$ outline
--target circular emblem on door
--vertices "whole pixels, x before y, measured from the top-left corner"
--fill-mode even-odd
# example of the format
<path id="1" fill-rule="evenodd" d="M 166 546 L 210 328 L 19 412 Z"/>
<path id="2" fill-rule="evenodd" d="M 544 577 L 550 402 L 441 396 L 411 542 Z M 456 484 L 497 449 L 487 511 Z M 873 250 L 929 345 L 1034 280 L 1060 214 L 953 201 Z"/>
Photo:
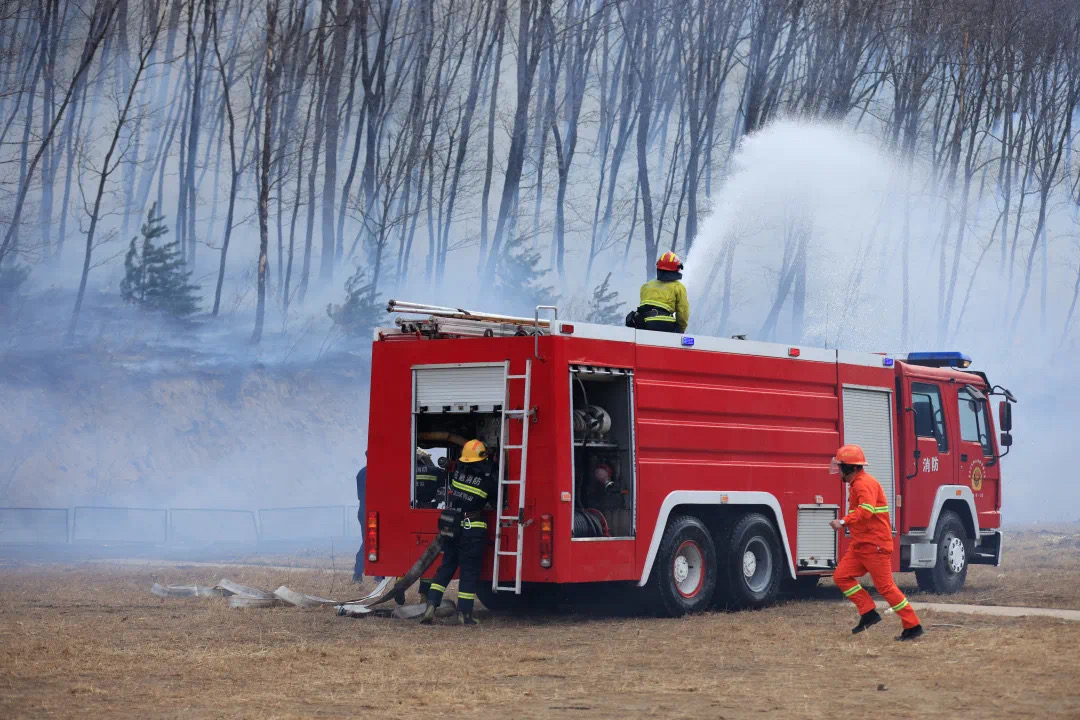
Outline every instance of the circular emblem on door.
<path id="1" fill-rule="evenodd" d="M 970 483 L 973 491 L 977 492 L 981 491 L 984 474 L 984 469 L 981 462 L 977 462 L 972 464 L 970 475 Z"/>

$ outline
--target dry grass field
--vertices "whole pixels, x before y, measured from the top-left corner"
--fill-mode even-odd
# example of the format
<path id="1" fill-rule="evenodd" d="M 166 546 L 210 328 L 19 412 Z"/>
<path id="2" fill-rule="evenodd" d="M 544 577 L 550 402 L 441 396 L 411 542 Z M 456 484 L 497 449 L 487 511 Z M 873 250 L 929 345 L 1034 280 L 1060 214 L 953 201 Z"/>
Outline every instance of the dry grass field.
<path id="1" fill-rule="evenodd" d="M 521 617 L 480 613 L 484 625 L 471 629 L 446 623 L 430 629 L 392 618 L 338 618 L 331 609 L 229 609 L 224 598 L 157 598 L 148 591 L 152 582 L 213 584 L 222 577 L 271 590 L 279 585 L 324 596 L 343 597 L 358 594 L 345 573 L 320 570 L 95 563 L 72 565 L 35 564 L 22 560 L 0 566 L 0 718 L 203 718 L 412 717 L 457 715 L 463 717 L 634 717 L 695 718 L 884 716 L 889 717 L 1080 717 L 1080 624 L 1057 620 L 988 618 L 924 611 L 921 617 L 930 634 L 915 643 L 895 643 L 900 622 L 893 616 L 861 637 L 849 635 L 855 612 L 823 585 L 816 599 L 785 604 L 759 612 L 717 613 L 677 620 L 573 614 Z M 1080 559 L 1075 528 L 1015 538 L 1004 568 L 974 568 L 963 601 L 1080 607 L 1070 594 L 1080 592 Z M 1071 549 L 1059 544 L 1071 536 Z"/>

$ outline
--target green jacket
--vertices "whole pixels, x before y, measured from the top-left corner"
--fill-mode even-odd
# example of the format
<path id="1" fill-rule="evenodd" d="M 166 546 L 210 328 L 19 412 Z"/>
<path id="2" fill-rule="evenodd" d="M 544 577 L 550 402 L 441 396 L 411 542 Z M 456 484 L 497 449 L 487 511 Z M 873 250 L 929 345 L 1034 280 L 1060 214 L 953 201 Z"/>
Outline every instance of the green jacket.
<path id="1" fill-rule="evenodd" d="M 665 282 L 654 279 L 641 286 L 640 293 L 640 305 L 647 305 L 659 308 L 673 314 L 680 331 L 684 333 L 688 325 L 690 314 L 689 305 L 686 288 L 680 281 Z"/>

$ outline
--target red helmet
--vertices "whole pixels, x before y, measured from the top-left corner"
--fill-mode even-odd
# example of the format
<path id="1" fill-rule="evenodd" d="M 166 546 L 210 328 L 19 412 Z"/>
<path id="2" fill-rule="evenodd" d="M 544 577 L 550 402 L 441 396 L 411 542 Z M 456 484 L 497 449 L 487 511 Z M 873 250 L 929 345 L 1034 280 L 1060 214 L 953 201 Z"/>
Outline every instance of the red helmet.
<path id="1" fill-rule="evenodd" d="M 863 450 L 859 445 L 849 444 L 839 448 L 836 454 L 835 459 L 838 463 L 852 465 L 859 465 L 863 466 L 868 465 Z"/>
<path id="2" fill-rule="evenodd" d="M 679 257 L 673 252 L 668 251 L 664 253 L 657 261 L 656 266 L 658 270 L 672 271 L 677 272 L 683 270 L 683 264 Z"/>

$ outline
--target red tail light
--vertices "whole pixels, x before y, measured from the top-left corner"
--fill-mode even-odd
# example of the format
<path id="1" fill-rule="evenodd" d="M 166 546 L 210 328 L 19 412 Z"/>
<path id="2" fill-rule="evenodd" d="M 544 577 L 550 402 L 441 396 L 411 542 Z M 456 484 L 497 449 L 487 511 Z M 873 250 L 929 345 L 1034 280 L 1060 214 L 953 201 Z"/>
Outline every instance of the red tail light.
<path id="1" fill-rule="evenodd" d="M 378 511 L 371 511 L 367 513 L 365 546 L 367 550 L 367 559 L 373 562 L 378 560 Z"/>
<path id="2" fill-rule="evenodd" d="M 540 518 L 540 565 L 544 568 L 550 568 L 552 565 L 552 515 L 548 514 L 543 514 Z"/>

